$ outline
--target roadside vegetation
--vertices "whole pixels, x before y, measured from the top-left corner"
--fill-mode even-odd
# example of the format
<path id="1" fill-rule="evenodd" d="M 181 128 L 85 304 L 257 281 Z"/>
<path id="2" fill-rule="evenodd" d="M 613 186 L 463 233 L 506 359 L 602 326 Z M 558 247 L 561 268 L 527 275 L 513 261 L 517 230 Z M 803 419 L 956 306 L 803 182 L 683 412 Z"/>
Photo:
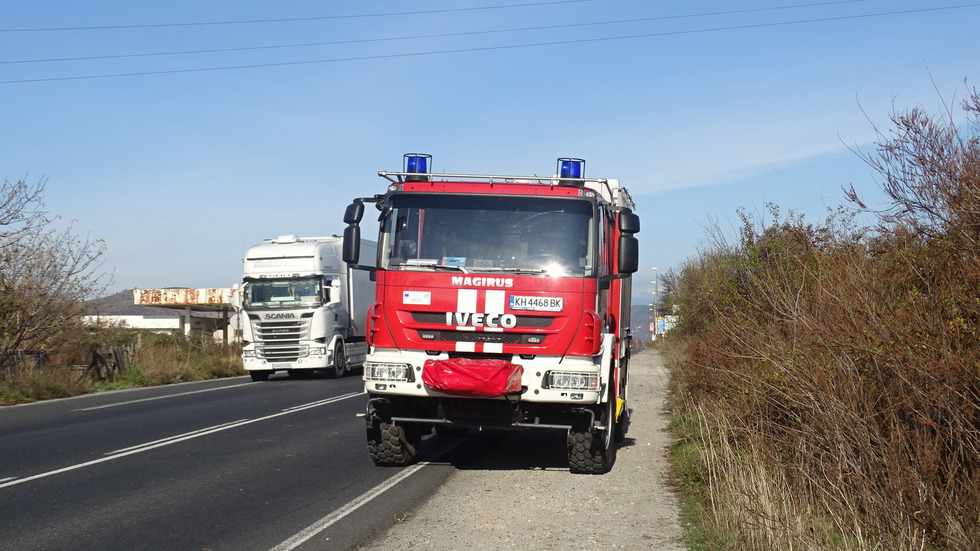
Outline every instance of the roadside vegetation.
<path id="1" fill-rule="evenodd" d="M 833 212 L 819 225 L 770 205 L 763 221 L 741 210 L 739 235 L 727 239 L 718 230 L 706 250 L 666 277 L 666 307 L 679 306 L 680 323 L 660 345 L 672 370 L 672 421 L 677 440 L 673 457 L 692 549 L 980 550 L 980 97 L 975 90 L 963 101 L 935 116 L 917 108 L 892 115 L 893 129 L 880 130 L 874 152 L 858 154 L 876 171 L 889 207 L 872 213 L 852 189 L 843 192 L 853 209 Z M 857 213 L 871 221 L 859 226 Z"/>
<path id="2" fill-rule="evenodd" d="M 44 179 L 31 183 L 22 179 L 15 182 L 4 180 L 0 190 L 0 405 L 71 396 L 103 389 L 162 384 L 244 374 L 241 364 L 240 347 L 216 345 L 208 338 L 168 334 L 161 335 L 119 327 L 95 327 L 82 324 L 80 316 L 86 314 L 85 301 L 103 294 L 112 276 L 101 271 L 104 242 L 75 237 L 71 223 L 58 225 L 58 219 L 49 217 L 43 206 Z"/>
<path id="3" fill-rule="evenodd" d="M 180 333 L 156 333 L 124 327 L 95 327 L 79 325 L 64 334 L 62 340 L 47 350 L 42 363 L 34 356 L 22 356 L 16 361 L 8 362 L 0 371 L 0 406 L 73 396 L 106 390 L 159 385 L 243 375 L 240 344 L 225 345 L 212 341 L 209 335 L 196 334 L 186 337 Z"/>

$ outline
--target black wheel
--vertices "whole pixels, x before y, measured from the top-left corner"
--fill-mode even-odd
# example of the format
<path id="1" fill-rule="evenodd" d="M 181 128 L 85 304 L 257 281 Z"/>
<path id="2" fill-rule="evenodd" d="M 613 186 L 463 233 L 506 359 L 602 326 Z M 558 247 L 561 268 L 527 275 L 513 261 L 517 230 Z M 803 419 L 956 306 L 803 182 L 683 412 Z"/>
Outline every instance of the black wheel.
<path id="1" fill-rule="evenodd" d="M 616 454 L 615 437 L 616 426 L 615 417 L 615 401 L 610 399 L 603 413 L 604 430 L 597 430 L 586 423 L 574 426 L 569 431 L 567 437 L 567 445 L 569 468 L 572 473 L 581 474 L 603 474 L 609 471 L 614 463 Z"/>
<path id="2" fill-rule="evenodd" d="M 609 471 L 612 463 L 607 454 L 601 436 L 598 432 L 570 430 L 567 437 L 568 451 L 568 459 L 570 472 L 577 474 L 603 474 Z"/>
<path id="3" fill-rule="evenodd" d="M 271 375 L 272 371 L 259 371 L 253 370 L 248 372 L 253 381 L 264 381 L 268 380 L 269 376 Z"/>
<path id="4" fill-rule="evenodd" d="M 332 368 L 328 368 L 328 372 L 331 377 L 336 378 L 343 377 L 348 369 L 346 356 L 343 342 L 339 341 L 335 344 L 333 356 L 333 364 Z"/>
<path id="5" fill-rule="evenodd" d="M 421 441 L 422 433 L 415 428 L 396 425 L 376 419 L 369 420 L 367 431 L 368 451 L 375 465 L 384 466 L 404 466 L 416 463 L 418 459 L 418 451 Z"/>

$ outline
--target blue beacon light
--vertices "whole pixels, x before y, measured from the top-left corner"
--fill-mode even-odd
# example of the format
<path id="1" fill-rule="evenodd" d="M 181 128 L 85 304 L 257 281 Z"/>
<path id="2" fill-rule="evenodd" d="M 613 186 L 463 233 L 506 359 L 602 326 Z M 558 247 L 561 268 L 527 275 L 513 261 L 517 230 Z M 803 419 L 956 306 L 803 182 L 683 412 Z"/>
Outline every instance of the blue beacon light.
<path id="1" fill-rule="evenodd" d="M 427 173 L 427 168 L 431 163 L 431 155 L 423 154 L 413 154 L 405 154 L 405 172 L 415 174 L 423 174 Z"/>
<path id="2" fill-rule="evenodd" d="M 561 178 L 584 178 L 584 167 L 585 161 L 581 159 L 569 158 L 558 158 L 559 170 L 559 174 Z"/>

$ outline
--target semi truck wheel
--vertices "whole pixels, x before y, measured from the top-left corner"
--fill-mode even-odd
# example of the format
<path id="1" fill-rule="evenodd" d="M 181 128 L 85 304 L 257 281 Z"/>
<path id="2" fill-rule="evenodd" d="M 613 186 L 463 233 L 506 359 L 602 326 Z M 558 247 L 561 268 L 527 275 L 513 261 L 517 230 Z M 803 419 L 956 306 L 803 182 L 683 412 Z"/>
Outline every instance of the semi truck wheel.
<path id="1" fill-rule="evenodd" d="M 261 371 L 253 370 L 248 372 L 253 381 L 264 381 L 268 380 L 269 376 L 271 375 L 272 371 L 265 370 Z"/>
<path id="2" fill-rule="evenodd" d="M 408 466 L 418 461 L 418 449 L 421 443 L 422 433 L 414 428 L 394 425 L 376 418 L 370 421 L 367 429 L 368 451 L 376 466 Z"/>
<path id="3" fill-rule="evenodd" d="M 330 376 L 336 378 L 343 377 L 348 369 L 345 348 L 343 342 L 338 340 L 334 348 L 332 369 L 327 370 Z"/>

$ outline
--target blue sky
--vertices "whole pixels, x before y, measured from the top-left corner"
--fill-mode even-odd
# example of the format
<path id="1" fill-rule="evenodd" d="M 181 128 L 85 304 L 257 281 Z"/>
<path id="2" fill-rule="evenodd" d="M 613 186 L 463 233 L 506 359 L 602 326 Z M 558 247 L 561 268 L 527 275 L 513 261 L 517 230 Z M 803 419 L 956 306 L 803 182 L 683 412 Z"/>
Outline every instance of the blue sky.
<path id="1" fill-rule="evenodd" d="M 706 248 L 709 227 L 733 228 L 739 207 L 762 213 L 769 202 L 818 222 L 844 199 L 840 188 L 853 184 L 872 203 L 881 198 L 873 174 L 851 149 L 873 151 L 874 125 L 887 129 L 891 112 L 917 106 L 939 114 L 941 102 L 962 99 L 980 57 L 980 4 L 959 0 L 868 0 L 825 2 L 799 0 L 685 1 L 611 0 L 545 1 L 532 0 L 312 2 L 198 1 L 136 2 L 39 0 L 3 3 L 0 13 L 0 174 L 6 180 L 46 178 L 45 208 L 63 223 L 73 219 L 76 234 L 106 241 L 105 270 L 115 272 L 111 289 L 230 286 L 239 280 L 247 246 L 280 234 L 325 235 L 343 232 L 342 212 L 352 198 L 384 191 L 377 170 L 399 170 L 404 152 L 432 153 L 435 171 L 552 175 L 557 157 L 584 157 L 587 176 L 619 178 L 636 199 L 641 220 L 641 272 L 635 283 L 634 302 L 651 301 L 653 266 L 662 274 Z"/>

